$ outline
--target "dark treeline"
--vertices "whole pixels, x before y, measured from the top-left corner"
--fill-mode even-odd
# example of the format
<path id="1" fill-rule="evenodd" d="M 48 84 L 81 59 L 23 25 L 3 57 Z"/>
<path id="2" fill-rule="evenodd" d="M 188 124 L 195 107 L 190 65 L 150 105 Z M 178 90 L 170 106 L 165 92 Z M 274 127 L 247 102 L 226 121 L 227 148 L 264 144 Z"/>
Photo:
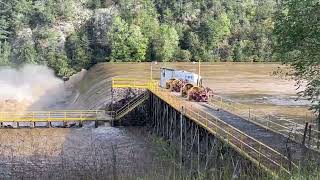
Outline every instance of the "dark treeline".
<path id="1" fill-rule="evenodd" d="M 276 0 L 132 0 L 0 0 L 0 65 L 18 65 L 28 63 L 46 64 L 55 70 L 58 76 L 70 75 L 83 68 L 88 68 L 97 62 L 116 61 L 200 61 L 233 61 L 237 62 L 244 61 L 271 61 L 275 59 L 272 49 L 274 43 L 272 34 L 274 25 L 273 15 L 277 8 Z"/>

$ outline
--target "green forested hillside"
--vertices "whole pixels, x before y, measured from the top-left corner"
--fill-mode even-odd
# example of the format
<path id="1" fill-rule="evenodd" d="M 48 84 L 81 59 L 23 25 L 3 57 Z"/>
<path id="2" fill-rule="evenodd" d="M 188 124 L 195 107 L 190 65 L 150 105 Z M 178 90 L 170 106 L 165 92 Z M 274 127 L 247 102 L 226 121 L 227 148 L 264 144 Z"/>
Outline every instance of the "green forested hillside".
<path id="1" fill-rule="evenodd" d="M 114 61 L 237 61 L 270 61 L 274 60 L 272 52 L 273 40 L 272 34 L 273 28 L 273 14 L 277 8 L 276 0 L 0 0 L 0 64 L 17 66 L 26 63 L 35 63 L 46 64 L 54 69 L 59 76 L 69 75 L 83 68 L 88 68 L 97 62 Z"/>

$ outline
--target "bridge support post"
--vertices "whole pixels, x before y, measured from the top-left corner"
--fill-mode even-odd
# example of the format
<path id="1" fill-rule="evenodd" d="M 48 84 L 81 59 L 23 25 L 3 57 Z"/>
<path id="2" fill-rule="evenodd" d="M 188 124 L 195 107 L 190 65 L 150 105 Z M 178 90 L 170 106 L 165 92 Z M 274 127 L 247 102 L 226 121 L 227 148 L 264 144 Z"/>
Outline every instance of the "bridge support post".
<path id="1" fill-rule="evenodd" d="M 206 133 L 206 138 L 205 145 L 206 149 L 205 158 L 206 158 L 205 163 L 205 170 L 207 170 L 208 160 L 209 146 L 209 141 L 208 143 L 209 139 L 209 135 L 210 134 Z"/>
<path id="2" fill-rule="evenodd" d="M 197 152 L 198 154 L 197 155 L 197 159 L 198 171 L 198 175 L 200 178 L 200 132 L 198 124 L 197 126 L 197 130 L 198 128 L 197 133 Z"/>
<path id="3" fill-rule="evenodd" d="M 180 173 L 183 173 L 182 172 L 182 164 L 183 150 L 183 109 L 184 111 L 183 105 L 181 110 L 180 117 Z M 182 176 L 182 174 L 181 174 L 181 178 Z"/>
<path id="4" fill-rule="evenodd" d="M 212 179 L 212 177 L 221 177 L 225 173 L 224 168 L 234 168 L 230 171 L 238 172 L 241 166 L 246 166 L 248 162 L 244 161 L 238 167 L 238 162 L 235 166 L 235 157 L 242 159 L 236 152 L 231 150 L 228 146 L 224 146 L 224 142 L 220 141 L 210 130 L 210 132 L 201 125 L 195 120 L 190 119 L 188 115 L 193 115 L 191 111 L 190 114 L 185 107 L 180 110 L 175 109 L 156 95 L 151 95 L 150 100 L 151 101 L 150 108 L 150 124 L 154 133 L 168 140 L 170 145 L 172 145 L 175 149 L 174 155 L 175 159 L 179 163 L 173 168 L 180 170 L 180 172 L 174 174 L 175 178 L 180 177 L 179 179 L 183 179 L 187 176 L 192 179 L 197 178 Z M 207 125 L 211 126 L 211 128 L 218 128 L 207 121 Z"/>
<path id="5" fill-rule="evenodd" d="M 193 168 L 193 155 L 192 151 L 193 147 L 193 123 L 191 123 L 190 126 L 190 149 L 188 153 L 189 155 L 190 153 L 190 169 L 189 174 L 190 172 L 189 176 L 191 177 L 193 173 L 192 174 Z"/>
<path id="6" fill-rule="evenodd" d="M 166 138 L 169 139 L 170 138 L 169 135 L 169 122 L 171 119 L 170 114 L 171 116 L 170 112 L 171 114 L 171 110 L 168 106 L 167 108 L 167 112 L 166 123 Z"/>
<path id="7" fill-rule="evenodd" d="M 113 83 L 114 83 L 112 80 L 111 93 L 111 112 L 114 112 L 114 96 Z M 114 123 L 116 116 L 116 114 L 111 115 L 113 116 L 113 120 L 111 122 L 111 126 L 114 127 Z"/>

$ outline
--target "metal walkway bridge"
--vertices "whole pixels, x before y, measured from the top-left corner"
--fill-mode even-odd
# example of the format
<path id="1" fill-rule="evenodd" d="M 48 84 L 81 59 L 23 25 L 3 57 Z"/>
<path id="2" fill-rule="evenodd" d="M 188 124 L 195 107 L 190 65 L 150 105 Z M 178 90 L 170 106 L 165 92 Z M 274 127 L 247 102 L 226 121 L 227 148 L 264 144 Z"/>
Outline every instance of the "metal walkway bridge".
<path id="1" fill-rule="evenodd" d="M 47 122 L 96 121 L 100 120 L 107 121 L 119 120 L 149 98 L 147 93 L 149 92 L 156 96 L 212 134 L 227 144 L 240 154 L 248 159 L 255 164 L 274 174 L 286 173 L 290 174 L 294 170 L 298 168 L 295 159 L 289 159 L 283 150 L 288 137 L 292 140 L 292 147 L 296 149 L 299 153 L 302 147 L 299 143 L 303 135 L 300 131 L 288 132 L 288 128 L 272 119 L 265 119 L 250 113 L 249 117 L 243 114 L 243 110 L 239 104 L 229 101 L 217 96 L 210 97 L 210 104 L 222 109 L 219 113 L 207 104 L 191 102 L 177 96 L 166 90 L 158 87 L 158 81 L 143 81 L 134 79 L 118 78 L 112 80 L 112 88 L 142 88 L 149 91 L 141 95 L 132 100 L 115 112 L 102 111 L 98 110 L 88 110 L 84 111 L 80 110 L 40 112 L 30 112 L 20 113 L 4 112 L 0 113 L 0 121 L 1 125 L 5 122 Z M 243 128 L 249 126 L 253 127 L 254 131 Z M 315 139 L 310 142 L 314 145 L 319 142 Z M 313 135 L 318 135 L 319 131 L 312 131 Z M 262 132 L 262 136 L 258 134 Z"/>
<path id="2" fill-rule="evenodd" d="M 79 122 L 81 125 L 85 121 L 115 121 L 119 120 L 138 106 L 148 99 L 148 93 L 146 92 L 131 100 L 124 105 L 119 109 L 115 111 L 93 110 L 66 110 L 44 111 L 35 111 L 13 112 L 0 112 L 0 127 L 4 127 L 6 123 L 16 123 L 18 128 L 20 123 L 30 123 L 30 127 L 36 127 L 35 123 L 46 123 L 49 128 L 53 122 L 63 122 L 63 124 L 70 122 Z"/>
<path id="3" fill-rule="evenodd" d="M 261 115 L 253 109 L 244 105 L 223 98 L 218 96 L 212 96 L 209 103 L 197 103 L 188 101 L 164 89 L 160 88 L 157 81 L 142 82 L 141 80 L 131 79 L 118 79 L 112 80 L 112 87 L 117 88 L 143 88 L 147 89 L 153 94 L 187 117 L 230 146 L 240 154 L 247 158 L 256 165 L 263 168 L 274 175 L 285 173 L 289 174 L 298 169 L 297 163 L 299 162 L 299 157 L 306 148 L 300 144 L 304 135 L 301 131 L 303 125 L 287 120 L 287 123 L 293 124 L 295 128 L 290 128 L 283 125 L 273 116 L 266 117 Z M 312 137 L 309 143 L 309 148 L 315 152 L 319 150 L 317 148 L 319 131 L 311 130 Z M 294 157 L 290 157 L 287 153 L 287 144 L 291 148 Z M 216 110 L 217 106 L 220 110 Z"/>

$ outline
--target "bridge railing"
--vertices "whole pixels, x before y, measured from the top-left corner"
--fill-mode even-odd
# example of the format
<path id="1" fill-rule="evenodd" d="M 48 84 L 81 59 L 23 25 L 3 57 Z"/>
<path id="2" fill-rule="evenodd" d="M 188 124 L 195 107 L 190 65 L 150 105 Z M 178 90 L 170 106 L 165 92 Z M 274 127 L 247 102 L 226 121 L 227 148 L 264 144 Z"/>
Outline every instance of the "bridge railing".
<path id="1" fill-rule="evenodd" d="M 290 173 L 292 169 L 296 169 L 297 167 L 294 163 L 285 156 L 267 145 L 249 136 L 243 132 L 232 126 L 226 123 L 222 120 L 217 117 L 202 110 L 198 108 L 193 107 L 191 102 L 186 101 L 180 98 L 175 96 L 169 92 L 161 88 L 159 88 L 158 81 L 144 81 L 132 79 L 120 78 L 116 78 L 112 80 L 112 84 L 114 88 L 143 88 L 148 89 L 157 96 L 166 102 L 171 106 L 177 110 L 183 113 L 187 116 L 206 129 L 231 146 L 240 153 L 250 159 L 258 165 L 272 172 L 277 172 L 277 174 L 283 172 Z"/>
<path id="2" fill-rule="evenodd" d="M 154 83 L 150 83 L 149 90 L 166 102 L 171 106 L 177 110 L 183 113 L 192 119 L 197 123 L 233 147 L 240 153 L 247 157 L 257 164 L 264 168 L 273 172 L 282 173 L 280 172 L 290 173 L 292 169 L 296 169 L 297 167 L 294 163 L 285 156 L 263 143 L 249 136 L 243 132 L 232 126 L 226 123 L 217 117 L 213 116 L 213 115 L 192 106 L 192 103 L 185 101 L 173 95 L 169 92 L 158 87 L 157 82 L 152 82 Z"/>
<path id="3" fill-rule="evenodd" d="M 151 83 L 147 80 L 145 80 L 141 79 L 141 80 L 129 78 L 113 78 L 112 81 L 112 87 L 115 88 L 141 88 L 148 89 L 149 87 L 149 83 Z"/>
<path id="4" fill-rule="evenodd" d="M 142 94 L 128 102 L 118 110 L 114 113 L 114 118 L 117 119 L 121 118 L 122 117 L 131 110 L 138 105 L 145 101 L 148 96 L 148 94 L 146 93 L 144 93 Z"/>
<path id="5" fill-rule="evenodd" d="M 36 111 L 16 112 L 0 112 L 0 122 L 48 122 L 63 121 L 67 122 L 68 121 L 91 121 L 98 120 L 98 117 L 106 113 L 105 111 L 97 110 L 67 110 L 61 111 L 57 110 L 55 111 Z"/>
<path id="6" fill-rule="evenodd" d="M 281 119 L 279 117 L 261 112 L 251 107 L 216 95 L 211 95 L 208 102 L 215 104 L 214 105 L 239 116 L 251 122 L 263 127 L 281 134 L 299 143 L 303 142 L 304 136 L 305 138 L 304 132 L 305 126 L 292 121 L 291 120 Z M 319 143 L 320 143 L 318 137 L 320 136 L 320 132 L 311 128 L 310 147 L 316 150 Z M 286 123 L 286 126 L 280 123 Z"/>

